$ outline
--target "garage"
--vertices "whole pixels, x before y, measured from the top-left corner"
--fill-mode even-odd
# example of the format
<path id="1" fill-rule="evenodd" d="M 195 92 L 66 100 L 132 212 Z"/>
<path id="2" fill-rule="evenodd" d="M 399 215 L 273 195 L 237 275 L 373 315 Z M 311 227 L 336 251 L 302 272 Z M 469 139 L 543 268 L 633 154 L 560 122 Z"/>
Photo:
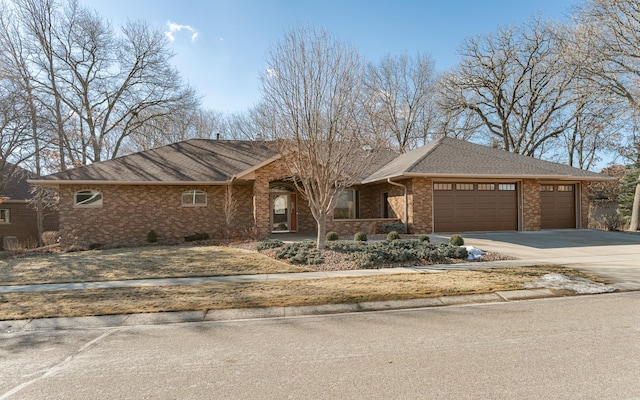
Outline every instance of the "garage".
<path id="1" fill-rule="evenodd" d="M 434 211 L 434 231 L 439 232 L 492 231 L 518 230 L 518 208 L 517 183 L 483 183 L 437 182 L 433 184 Z"/>
<path id="2" fill-rule="evenodd" d="M 572 229 L 576 228 L 576 215 L 575 184 L 541 184 L 541 229 Z"/>

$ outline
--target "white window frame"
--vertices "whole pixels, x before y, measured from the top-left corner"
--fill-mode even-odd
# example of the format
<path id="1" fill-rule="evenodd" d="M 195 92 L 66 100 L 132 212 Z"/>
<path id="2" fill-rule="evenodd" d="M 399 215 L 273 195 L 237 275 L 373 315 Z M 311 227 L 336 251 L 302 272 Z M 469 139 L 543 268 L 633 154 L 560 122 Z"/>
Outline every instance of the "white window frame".
<path id="1" fill-rule="evenodd" d="M 195 189 L 193 190 L 189 190 L 181 192 L 181 205 L 184 207 L 206 207 L 208 203 L 208 196 L 207 192 L 202 190 Z M 199 197 L 204 197 L 204 202 L 199 202 L 197 201 Z M 189 199 L 189 202 L 185 202 L 185 199 Z"/>
<path id="2" fill-rule="evenodd" d="M 335 220 L 354 219 L 358 219 L 358 211 L 357 207 L 358 199 L 357 200 L 358 192 L 354 189 L 345 189 L 336 193 L 336 198 L 334 208 L 334 213 L 333 217 Z M 351 199 L 346 198 L 347 203 L 352 203 L 345 206 L 347 207 L 337 207 L 339 206 L 338 202 L 343 194 L 349 192 L 351 193 Z M 337 208 L 347 209 L 349 216 L 345 218 L 346 217 L 336 217 L 335 213 Z"/>
<path id="3" fill-rule="evenodd" d="M 83 208 L 98 208 L 103 206 L 103 197 L 102 192 L 96 190 L 90 189 L 86 189 L 84 190 L 76 191 L 74 194 L 74 207 Z M 88 195 L 92 196 L 81 201 L 78 200 L 78 196 L 86 196 Z M 89 201 L 93 199 L 96 200 Z"/>
<path id="4" fill-rule="evenodd" d="M 10 214 L 10 209 L 0 209 L 0 224 L 9 224 L 11 223 Z"/>

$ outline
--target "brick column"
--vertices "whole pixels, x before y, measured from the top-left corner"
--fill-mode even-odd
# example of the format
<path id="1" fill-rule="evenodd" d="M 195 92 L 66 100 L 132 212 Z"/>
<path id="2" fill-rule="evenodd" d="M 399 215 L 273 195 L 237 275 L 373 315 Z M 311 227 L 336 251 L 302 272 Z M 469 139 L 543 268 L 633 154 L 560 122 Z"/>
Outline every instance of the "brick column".
<path id="1" fill-rule="evenodd" d="M 541 205 L 540 184 L 540 180 L 524 180 L 522 184 L 523 196 L 523 231 L 537 231 L 541 229 Z"/>

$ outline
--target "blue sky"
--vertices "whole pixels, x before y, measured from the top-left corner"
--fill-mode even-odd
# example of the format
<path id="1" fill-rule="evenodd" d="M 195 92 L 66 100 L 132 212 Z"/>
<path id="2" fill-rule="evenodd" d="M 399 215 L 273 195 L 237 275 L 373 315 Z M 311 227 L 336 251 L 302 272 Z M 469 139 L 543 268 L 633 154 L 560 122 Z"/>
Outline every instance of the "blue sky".
<path id="1" fill-rule="evenodd" d="M 173 61 L 184 78 L 203 95 L 203 105 L 207 108 L 225 112 L 240 112 L 259 101 L 259 73 L 266 68 L 265 58 L 267 50 L 291 27 L 308 24 L 323 27 L 342 40 L 348 41 L 369 61 L 377 61 L 382 55 L 423 52 L 432 55 L 439 71 L 453 67 L 457 62 L 456 49 L 465 37 L 492 32 L 502 25 L 521 23 L 537 13 L 548 19 L 565 20 L 578 0 L 316 0 L 198 0 L 80 0 L 80 4 L 93 8 L 116 25 L 129 20 L 143 19 L 153 27 L 163 31 L 170 31 L 170 23 L 175 24 L 170 46 L 176 55 Z"/>

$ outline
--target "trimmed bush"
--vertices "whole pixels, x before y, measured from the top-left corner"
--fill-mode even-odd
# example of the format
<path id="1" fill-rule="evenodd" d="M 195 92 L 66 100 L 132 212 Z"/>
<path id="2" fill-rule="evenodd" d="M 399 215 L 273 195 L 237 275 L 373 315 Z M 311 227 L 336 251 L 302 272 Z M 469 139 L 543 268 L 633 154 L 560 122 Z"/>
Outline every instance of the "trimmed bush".
<path id="1" fill-rule="evenodd" d="M 158 241 L 158 237 L 156 232 L 152 228 L 147 234 L 147 239 L 146 237 L 147 242 L 151 243 L 155 243 Z"/>
<path id="2" fill-rule="evenodd" d="M 422 242 L 430 243 L 430 239 L 428 235 L 426 235 L 422 234 L 424 235 L 420 235 L 418 239 L 421 243 Z"/>
<path id="3" fill-rule="evenodd" d="M 454 258 L 467 258 L 466 249 L 462 247 L 455 247 L 448 244 L 432 244 L 413 239 L 397 239 L 399 240 L 377 242 L 357 245 L 353 244 L 350 246 L 339 242 L 329 248 L 338 251 L 348 253 L 347 259 L 352 261 L 360 268 L 376 268 L 377 266 L 386 262 L 415 262 L 416 264 L 422 262 L 445 262 L 449 259 Z"/>
<path id="4" fill-rule="evenodd" d="M 277 259 L 285 259 L 294 264 L 299 264 L 316 265 L 324 262 L 322 255 L 315 247 L 316 243 L 312 241 L 302 241 L 304 242 L 289 243 L 276 250 L 275 255 Z"/>
<path id="5" fill-rule="evenodd" d="M 359 231 L 360 232 L 356 232 L 354 236 L 354 241 L 358 241 L 365 242 L 368 240 L 365 232 Z"/>
<path id="6" fill-rule="evenodd" d="M 405 224 L 401 222 L 387 222 L 389 223 L 384 223 L 381 228 L 383 233 L 389 233 L 393 231 L 404 234 L 407 233 Z"/>
<path id="7" fill-rule="evenodd" d="M 450 244 L 454 246 L 460 246 L 464 245 L 464 240 L 461 235 L 457 234 L 455 234 L 451 236 L 450 240 Z"/>
<path id="8" fill-rule="evenodd" d="M 184 237 L 185 241 L 190 242 L 194 241 L 207 240 L 209 239 L 209 234 L 207 233 L 195 233 L 197 234 L 186 236 Z"/>
<path id="9" fill-rule="evenodd" d="M 331 250 L 343 253 L 352 253 L 357 251 L 361 251 L 367 244 L 361 241 L 349 241 L 343 240 L 345 241 L 338 241 L 327 243 L 327 248 Z"/>
<path id="10" fill-rule="evenodd" d="M 285 243 L 280 240 L 276 239 L 268 239 L 261 241 L 256 245 L 256 249 L 259 251 L 269 249 L 282 247 Z"/>
<path id="11" fill-rule="evenodd" d="M 335 241 L 339 240 L 339 235 L 335 232 L 328 232 L 325 237 L 326 241 Z"/>
<path id="12" fill-rule="evenodd" d="M 392 231 L 387 234 L 386 240 L 391 241 L 395 240 L 399 240 L 400 238 L 400 237 L 399 233 L 395 231 Z"/>

